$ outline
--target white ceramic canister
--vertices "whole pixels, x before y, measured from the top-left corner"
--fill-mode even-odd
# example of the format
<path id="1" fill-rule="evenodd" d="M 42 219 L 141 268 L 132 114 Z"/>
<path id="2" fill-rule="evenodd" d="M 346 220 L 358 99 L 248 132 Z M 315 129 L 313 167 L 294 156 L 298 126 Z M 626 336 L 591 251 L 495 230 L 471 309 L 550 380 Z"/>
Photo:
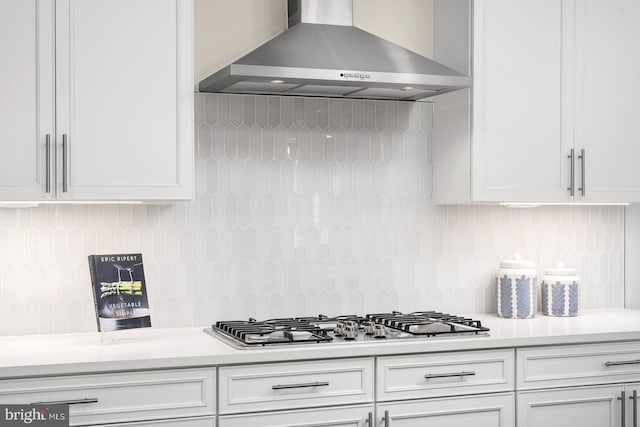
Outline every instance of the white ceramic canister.
<path id="1" fill-rule="evenodd" d="M 541 285 L 542 291 L 542 311 L 544 315 L 551 316 L 577 316 L 579 308 L 579 278 L 576 274 L 576 269 L 572 268 L 566 268 L 563 262 L 558 262 L 555 267 L 547 269 Z"/>
<path id="2" fill-rule="evenodd" d="M 517 318 L 524 319 L 534 317 L 537 307 L 537 275 L 533 261 L 527 260 L 523 260 L 521 255 L 516 253 L 511 260 L 500 261 L 500 267 L 497 271 L 496 277 L 497 291 L 497 315 L 504 318 Z"/>

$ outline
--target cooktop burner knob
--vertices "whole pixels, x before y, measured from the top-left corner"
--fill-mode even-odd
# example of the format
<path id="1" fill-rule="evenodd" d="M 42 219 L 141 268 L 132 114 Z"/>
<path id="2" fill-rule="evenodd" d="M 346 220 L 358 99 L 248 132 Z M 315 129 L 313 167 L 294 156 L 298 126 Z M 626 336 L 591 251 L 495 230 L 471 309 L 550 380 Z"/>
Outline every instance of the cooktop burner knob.
<path id="1" fill-rule="evenodd" d="M 385 338 L 387 333 L 386 329 L 384 325 L 376 324 L 374 327 L 374 329 L 373 334 L 375 338 Z"/>
<path id="2" fill-rule="evenodd" d="M 365 322 L 363 325 L 365 334 L 370 335 L 374 335 L 375 330 L 375 326 L 373 322 Z"/>
<path id="3" fill-rule="evenodd" d="M 358 329 L 350 325 L 345 326 L 344 336 L 345 340 L 353 340 L 357 338 L 358 334 Z"/>
<path id="4" fill-rule="evenodd" d="M 344 323 L 346 327 L 350 327 L 356 329 L 357 329 L 357 324 L 353 321 L 345 321 Z"/>

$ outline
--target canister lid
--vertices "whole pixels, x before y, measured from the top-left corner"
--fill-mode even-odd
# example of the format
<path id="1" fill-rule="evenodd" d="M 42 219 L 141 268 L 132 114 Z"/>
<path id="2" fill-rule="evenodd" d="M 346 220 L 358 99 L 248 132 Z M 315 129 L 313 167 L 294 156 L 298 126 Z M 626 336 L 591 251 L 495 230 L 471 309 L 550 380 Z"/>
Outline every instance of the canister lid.
<path id="1" fill-rule="evenodd" d="M 576 268 L 566 268 L 564 262 L 559 261 L 561 262 L 557 262 L 555 267 L 547 268 L 545 274 L 551 276 L 576 276 Z"/>
<path id="2" fill-rule="evenodd" d="M 534 269 L 534 262 L 531 260 L 523 260 L 521 253 L 515 253 L 512 258 L 508 260 L 504 260 L 500 262 L 500 268 L 513 269 Z"/>

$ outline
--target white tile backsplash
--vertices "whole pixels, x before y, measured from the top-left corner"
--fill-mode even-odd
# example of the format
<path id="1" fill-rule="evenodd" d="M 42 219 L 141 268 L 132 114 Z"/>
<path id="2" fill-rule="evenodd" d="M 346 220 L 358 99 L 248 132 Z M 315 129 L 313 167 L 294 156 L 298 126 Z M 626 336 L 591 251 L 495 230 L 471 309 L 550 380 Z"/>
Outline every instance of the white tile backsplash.
<path id="1" fill-rule="evenodd" d="M 154 327 L 202 326 L 221 318 L 272 317 L 294 315 L 360 313 L 394 309 L 405 310 L 434 309 L 463 313 L 495 311 L 493 274 L 498 262 L 516 250 L 535 260 L 539 273 L 559 259 L 577 268 L 583 282 L 582 308 L 621 307 L 624 302 L 624 208 L 615 207 L 555 207 L 516 209 L 493 206 L 434 206 L 431 201 L 431 104 L 422 103 L 196 94 L 196 199 L 170 206 L 68 206 L 44 206 L 28 209 L 0 209 L 0 335 L 95 331 L 95 323 L 87 262 L 88 253 L 143 252 Z"/>

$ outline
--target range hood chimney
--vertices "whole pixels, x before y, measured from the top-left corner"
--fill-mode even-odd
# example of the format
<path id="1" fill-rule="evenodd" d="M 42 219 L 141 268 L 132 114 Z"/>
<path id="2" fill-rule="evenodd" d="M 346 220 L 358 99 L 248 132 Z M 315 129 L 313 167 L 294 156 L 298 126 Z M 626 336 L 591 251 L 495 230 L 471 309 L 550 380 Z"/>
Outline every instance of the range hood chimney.
<path id="1" fill-rule="evenodd" d="M 288 17 L 289 29 L 200 82 L 200 91 L 230 93 L 377 99 L 414 101 L 471 86 L 471 78 L 420 55 L 353 26 L 353 0 L 288 0 Z"/>

